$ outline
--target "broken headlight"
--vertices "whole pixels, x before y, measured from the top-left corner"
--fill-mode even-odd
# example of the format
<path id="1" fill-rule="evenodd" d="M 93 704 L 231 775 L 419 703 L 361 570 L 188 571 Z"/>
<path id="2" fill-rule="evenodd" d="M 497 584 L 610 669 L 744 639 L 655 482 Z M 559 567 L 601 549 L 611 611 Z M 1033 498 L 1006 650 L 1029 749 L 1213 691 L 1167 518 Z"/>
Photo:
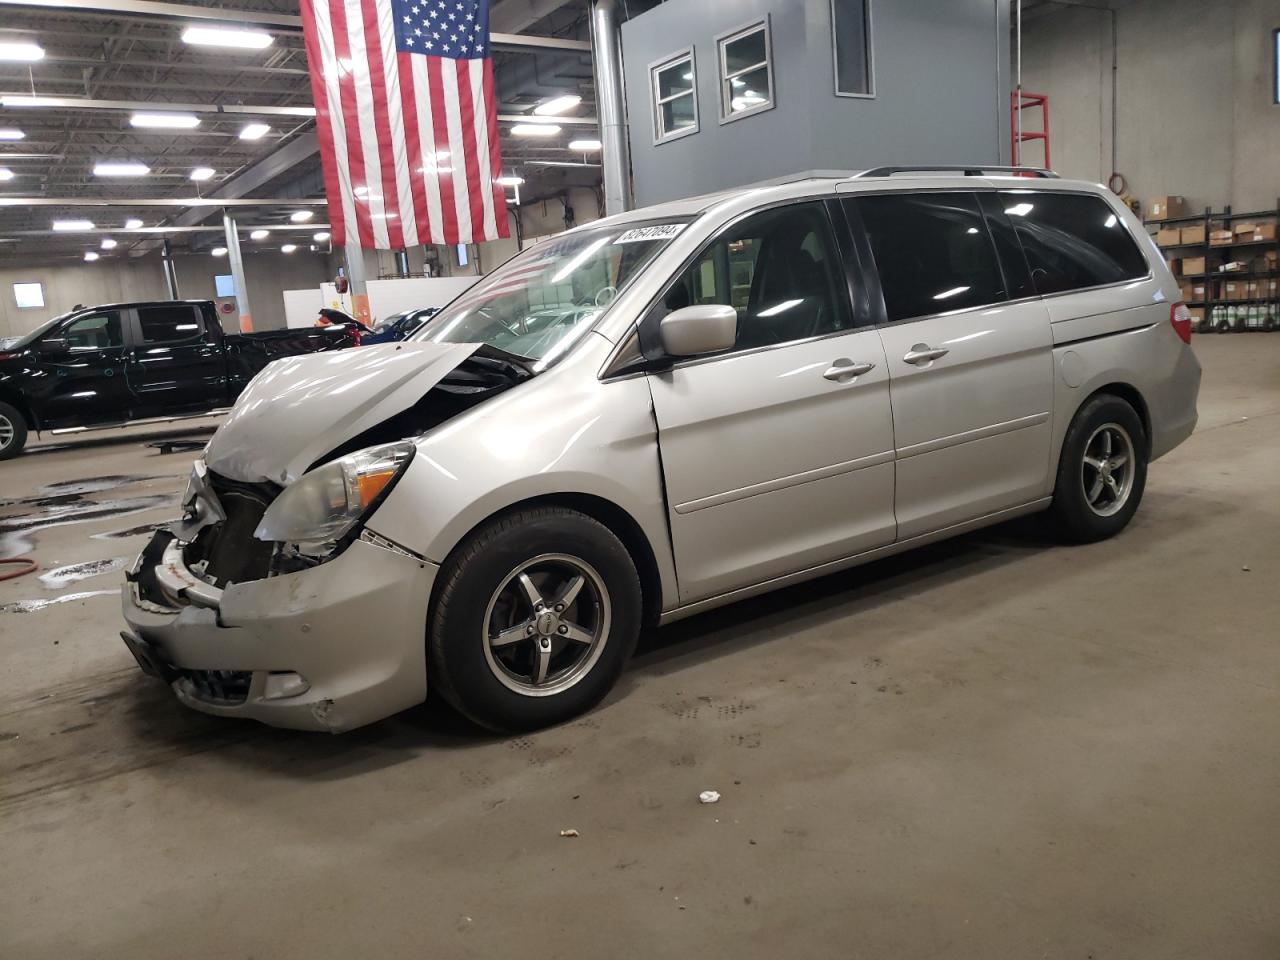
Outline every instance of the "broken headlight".
<path id="1" fill-rule="evenodd" d="M 269 506 L 253 536 L 260 540 L 305 545 L 331 544 L 340 540 L 358 524 L 408 466 L 415 449 L 412 442 L 402 441 L 357 451 L 306 473 L 282 492 Z"/>

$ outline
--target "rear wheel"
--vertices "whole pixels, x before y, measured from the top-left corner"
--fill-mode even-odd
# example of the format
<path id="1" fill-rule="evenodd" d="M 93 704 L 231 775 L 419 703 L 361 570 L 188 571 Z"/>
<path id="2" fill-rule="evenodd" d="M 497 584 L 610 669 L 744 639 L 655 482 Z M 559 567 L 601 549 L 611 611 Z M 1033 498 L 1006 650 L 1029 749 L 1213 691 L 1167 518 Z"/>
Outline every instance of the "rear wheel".
<path id="1" fill-rule="evenodd" d="M 0 460 L 8 459 L 16 456 L 22 452 L 28 436 L 28 430 L 25 419 L 19 411 L 9 404 L 0 402 Z"/>
<path id="2" fill-rule="evenodd" d="M 518 511 L 486 524 L 453 553 L 441 572 L 441 585 L 430 626 L 428 649 L 429 680 L 451 705 L 480 725 L 499 731 L 530 729 L 566 720 L 596 705 L 612 687 L 634 649 L 642 615 L 639 577 L 625 547 L 610 530 L 592 518 L 567 508 L 545 507 Z"/>
<path id="3" fill-rule="evenodd" d="M 1141 419 L 1126 401 L 1112 395 L 1100 395 L 1087 402 L 1077 414 L 1067 432 L 1059 464 L 1050 516 L 1060 535 L 1069 542 L 1084 543 L 1104 539 L 1118 533 L 1127 525 L 1140 503 L 1145 486 L 1147 463 L 1147 439 Z"/>

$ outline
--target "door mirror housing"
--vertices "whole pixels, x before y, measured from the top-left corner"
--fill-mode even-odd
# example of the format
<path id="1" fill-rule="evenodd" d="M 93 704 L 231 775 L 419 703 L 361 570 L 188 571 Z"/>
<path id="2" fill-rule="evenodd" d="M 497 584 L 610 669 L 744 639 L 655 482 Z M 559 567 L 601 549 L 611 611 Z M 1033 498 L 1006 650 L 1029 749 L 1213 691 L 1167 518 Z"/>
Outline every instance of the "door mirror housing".
<path id="1" fill-rule="evenodd" d="M 48 358 L 53 358 L 65 356 L 70 352 L 70 344 L 65 338 L 55 337 L 47 337 L 37 342 L 36 349 L 41 356 Z"/>
<path id="2" fill-rule="evenodd" d="M 680 308 L 663 317 L 659 326 L 662 345 L 667 355 L 674 357 L 688 357 L 705 355 L 730 349 L 735 345 L 737 332 L 737 311 L 731 306 L 720 304 L 701 304 Z"/>

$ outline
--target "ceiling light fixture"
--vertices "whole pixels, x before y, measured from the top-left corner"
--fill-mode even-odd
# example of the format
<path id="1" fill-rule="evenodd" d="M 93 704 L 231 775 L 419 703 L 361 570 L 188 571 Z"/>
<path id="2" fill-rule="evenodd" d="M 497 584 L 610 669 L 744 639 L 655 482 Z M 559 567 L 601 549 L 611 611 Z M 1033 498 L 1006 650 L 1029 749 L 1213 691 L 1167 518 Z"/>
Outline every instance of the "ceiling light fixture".
<path id="1" fill-rule="evenodd" d="M 255 229 L 250 234 L 250 239 L 257 241 L 265 239 L 269 236 L 269 231 L 265 229 Z"/>
<path id="2" fill-rule="evenodd" d="M 261 31 L 227 28 L 204 27 L 190 26 L 182 33 L 182 40 L 186 43 L 194 45 L 227 47 L 242 49 L 262 49 L 274 43 L 274 38 L 271 34 Z"/>
<path id="3" fill-rule="evenodd" d="M 511 132 L 513 136 L 522 137 L 551 137 L 560 133 L 561 127 L 555 124 L 531 123 L 521 123 L 513 126 Z"/>
<path id="4" fill-rule="evenodd" d="M 52 222 L 52 230 L 60 232 L 82 232 L 91 231 L 96 228 L 93 221 L 83 220 L 56 220 Z"/>
<path id="5" fill-rule="evenodd" d="M 84 255 L 84 261 L 90 262 L 95 261 L 99 259 L 99 253 L 92 251 L 86 251 Z"/>
<path id="6" fill-rule="evenodd" d="M 137 229 L 143 227 L 144 223 L 141 219 L 131 218 L 126 221 L 125 226 L 126 229 Z"/>
<path id="7" fill-rule="evenodd" d="M 212 168 L 208 167 L 197 167 L 191 171 L 189 178 L 193 181 L 200 182 L 208 180 L 214 176 L 216 171 Z"/>
<path id="8" fill-rule="evenodd" d="M 136 162 L 101 162 L 94 165 L 93 172 L 95 176 L 112 177 L 129 177 L 144 176 L 151 172 L 147 165 Z"/>
<path id="9" fill-rule="evenodd" d="M 329 241 L 331 237 L 330 232 L 322 231 L 314 234 L 312 239 L 317 243 L 321 243 Z"/>
<path id="10" fill-rule="evenodd" d="M 35 62 L 44 58 L 46 52 L 38 44 L 27 42 L 0 42 L 0 60 L 16 62 Z"/>
<path id="11" fill-rule="evenodd" d="M 290 220 L 295 223 L 302 223 L 310 220 L 314 217 L 314 212 L 310 210 L 301 210 L 295 212 L 291 215 Z"/>
<path id="12" fill-rule="evenodd" d="M 580 104 L 582 100 L 581 96 L 574 94 L 568 94 L 552 98 L 541 103 L 533 109 L 533 113 L 540 116 L 553 116 L 562 114 Z"/>
<path id="13" fill-rule="evenodd" d="M 105 250 L 110 250 L 116 248 L 118 244 L 115 239 L 107 237 L 102 239 L 101 244 L 101 248 Z"/>
<path id="14" fill-rule="evenodd" d="M 270 131 L 271 127 L 267 124 L 259 122 L 246 124 L 239 133 L 239 139 L 251 141 L 256 140 L 261 138 Z"/>
<path id="15" fill-rule="evenodd" d="M 131 115 L 130 122 L 133 127 L 148 129 L 191 129 L 197 127 L 200 123 L 200 118 L 193 113 L 172 113 L 136 112 Z"/>
<path id="16" fill-rule="evenodd" d="M 0 167 L 0 181 L 8 181 L 13 179 L 14 175 L 12 170 L 4 167 Z"/>
<path id="17" fill-rule="evenodd" d="M 221 257 L 227 254 L 227 247 L 214 247 L 210 252 L 212 256 L 217 257 Z"/>
<path id="18" fill-rule="evenodd" d="M 570 150 L 582 152 L 593 152 L 602 150 L 602 141 L 593 139 L 572 140 L 568 146 Z"/>
<path id="19" fill-rule="evenodd" d="M 0 141 L 19 141 L 25 139 L 25 132 L 16 128 L 0 128 Z"/>
<path id="20" fill-rule="evenodd" d="M 525 183 L 524 178 L 516 175 L 510 175 L 497 178 L 496 182 L 503 187 L 509 186 L 514 187 Z"/>
<path id="21" fill-rule="evenodd" d="M 281 246 L 281 252 L 287 254 L 294 252 L 297 248 L 296 244 L 289 243 L 291 244 L 285 244 Z"/>

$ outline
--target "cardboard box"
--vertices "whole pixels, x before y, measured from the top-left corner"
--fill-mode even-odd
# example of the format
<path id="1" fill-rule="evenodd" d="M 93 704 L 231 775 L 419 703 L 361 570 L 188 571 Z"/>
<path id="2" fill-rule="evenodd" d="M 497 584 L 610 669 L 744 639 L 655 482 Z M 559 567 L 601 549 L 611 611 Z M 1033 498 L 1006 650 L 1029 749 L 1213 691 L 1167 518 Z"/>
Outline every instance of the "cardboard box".
<path id="1" fill-rule="evenodd" d="M 1203 303 L 1206 299 L 1207 285 L 1203 280 L 1190 285 L 1190 292 L 1189 301 Z"/>
<path id="2" fill-rule="evenodd" d="M 1189 307 L 1188 309 L 1191 316 L 1192 322 L 1196 327 L 1202 326 L 1205 319 L 1205 307 Z"/>
<path id="3" fill-rule="evenodd" d="M 1203 274 L 1207 272 L 1207 266 L 1206 257 L 1191 257 L 1183 258 L 1181 262 L 1183 276 L 1193 276 Z"/>
<path id="4" fill-rule="evenodd" d="M 1181 243 L 1181 231 L 1175 227 L 1161 228 L 1156 235 L 1157 244 L 1162 247 L 1175 246 Z"/>
<path id="5" fill-rule="evenodd" d="M 1211 246 L 1223 246 L 1232 244 L 1234 237 L 1233 230 L 1214 230 L 1210 232 L 1209 238 Z"/>
<path id="6" fill-rule="evenodd" d="M 1274 250 L 1268 250 L 1262 255 L 1263 267 L 1263 271 L 1274 271 L 1280 268 L 1280 251 Z"/>
<path id="7" fill-rule="evenodd" d="M 1238 236 L 1248 239 L 1248 235 L 1253 234 L 1258 225 L 1250 222 L 1238 222 L 1233 225 L 1233 233 Z"/>
<path id="8" fill-rule="evenodd" d="M 1274 223 L 1266 223 L 1262 224 L 1257 224 L 1250 239 L 1254 241 L 1275 241 L 1277 238 L 1277 225 Z"/>
<path id="9" fill-rule="evenodd" d="M 1180 233 L 1180 242 L 1183 244 L 1203 244 L 1206 240 L 1206 228 L 1202 223 L 1201 225 L 1181 228 Z"/>
<path id="10" fill-rule="evenodd" d="M 1245 290 L 1244 299 L 1257 299 L 1264 295 L 1261 291 L 1261 282 L 1257 280 L 1249 280 L 1244 283 Z"/>
<path id="11" fill-rule="evenodd" d="M 1149 204 L 1147 219 L 1153 221 L 1163 220 L 1181 217 L 1185 215 L 1186 202 L 1184 197 L 1178 196 L 1163 196 L 1151 198 Z"/>
<path id="12" fill-rule="evenodd" d="M 1237 301 L 1245 298 L 1245 283 L 1238 281 L 1225 281 L 1220 284 L 1220 291 L 1218 299 L 1228 301 Z"/>
<path id="13" fill-rule="evenodd" d="M 1247 272 L 1249 266 L 1247 262 L 1243 261 L 1231 261 L 1221 265 L 1218 269 L 1220 272 L 1235 273 Z"/>
<path id="14" fill-rule="evenodd" d="M 1180 298 L 1184 303 L 1194 299 L 1193 286 L 1189 283 L 1184 282 L 1180 284 Z"/>

